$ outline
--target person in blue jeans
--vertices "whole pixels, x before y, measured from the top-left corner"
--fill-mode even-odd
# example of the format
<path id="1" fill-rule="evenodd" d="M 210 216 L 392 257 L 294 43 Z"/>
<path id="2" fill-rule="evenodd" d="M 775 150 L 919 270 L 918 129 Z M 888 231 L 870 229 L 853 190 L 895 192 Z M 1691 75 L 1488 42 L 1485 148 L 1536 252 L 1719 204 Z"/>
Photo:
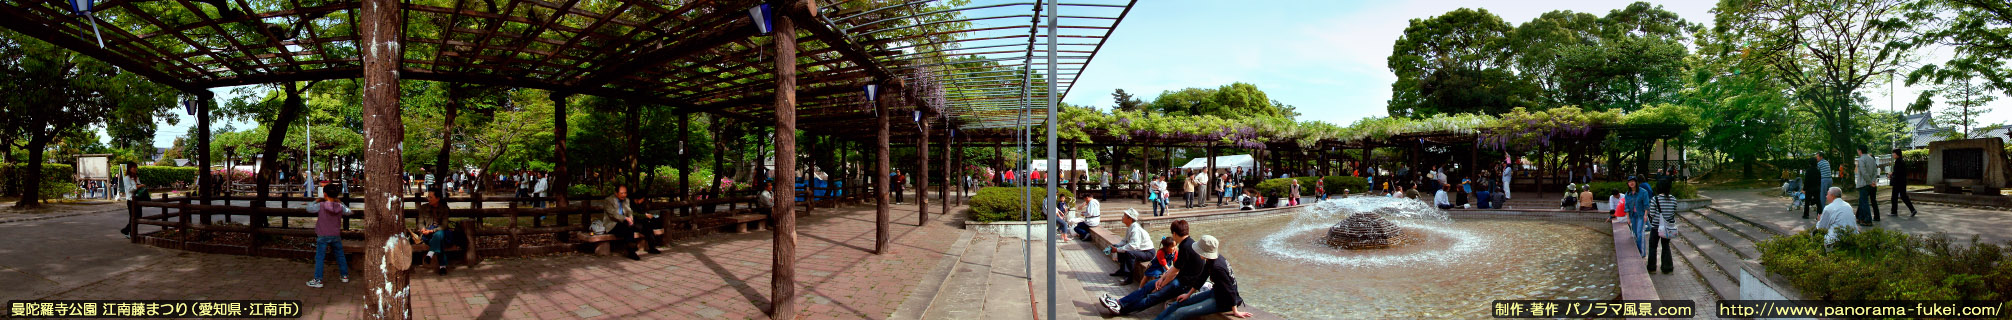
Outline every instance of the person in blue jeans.
<path id="1" fill-rule="evenodd" d="M 306 211 L 317 216 L 315 227 L 316 236 L 314 266 L 314 278 L 305 284 L 310 287 L 319 288 L 323 287 L 323 281 L 325 256 L 331 254 L 335 255 L 341 272 L 341 281 L 345 283 L 349 282 L 349 273 L 340 236 L 340 231 L 343 217 L 351 214 L 351 210 L 344 204 L 335 198 L 336 194 L 333 189 L 323 188 L 322 197 L 313 204 L 306 206 Z"/>
<path id="2" fill-rule="evenodd" d="M 1251 314 L 1237 309 L 1243 304 L 1237 284 L 1227 259 L 1221 256 L 1219 250 L 1221 243 L 1211 235 L 1202 235 L 1195 243 L 1196 254 L 1206 260 L 1202 269 L 1213 288 L 1196 288 L 1175 298 L 1155 320 L 1174 320 L 1185 319 L 1212 314 L 1225 313 L 1238 318 L 1250 318 Z"/>
<path id="3" fill-rule="evenodd" d="M 1641 183 L 1640 177 L 1630 176 L 1628 182 L 1630 192 L 1627 196 L 1626 209 L 1630 222 L 1631 233 L 1635 236 L 1635 241 L 1638 248 L 1638 252 L 1646 257 L 1646 241 L 1643 237 L 1646 224 L 1644 218 L 1647 213 L 1653 192 L 1647 184 Z"/>
<path id="4" fill-rule="evenodd" d="M 1125 315 L 1147 309 L 1189 292 L 1191 288 L 1198 287 L 1205 279 L 1203 269 L 1203 259 L 1195 253 L 1195 240 L 1189 237 L 1189 228 L 1187 220 L 1178 220 L 1172 223 L 1171 229 L 1176 245 L 1175 257 L 1167 270 L 1155 283 L 1148 283 L 1156 288 L 1154 292 L 1132 303 L 1113 303 L 1107 299 L 1105 304 L 1107 308 L 1117 306 L 1113 311 L 1118 315 Z"/>
<path id="5" fill-rule="evenodd" d="M 1163 237 L 1160 242 L 1161 246 L 1156 252 L 1150 262 L 1138 289 L 1120 298 L 1113 298 L 1108 294 L 1104 294 L 1100 299 L 1111 312 L 1120 312 L 1123 305 L 1136 305 L 1148 296 L 1163 288 L 1157 285 L 1161 276 L 1163 276 L 1176 253 L 1175 243 L 1171 237 Z M 1120 285 L 1129 284 L 1129 279 Z M 1126 263 L 1122 258 L 1120 263 Z"/>

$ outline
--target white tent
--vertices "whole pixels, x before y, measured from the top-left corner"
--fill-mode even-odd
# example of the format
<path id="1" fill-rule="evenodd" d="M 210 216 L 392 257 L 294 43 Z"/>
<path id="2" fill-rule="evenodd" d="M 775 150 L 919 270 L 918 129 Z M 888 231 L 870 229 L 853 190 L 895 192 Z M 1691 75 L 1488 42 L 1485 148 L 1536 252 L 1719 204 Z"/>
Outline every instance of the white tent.
<path id="1" fill-rule="evenodd" d="M 1219 169 L 1242 168 L 1246 170 L 1252 170 L 1255 164 L 1254 159 L 1251 155 L 1230 155 L 1215 157 L 1215 168 Z M 1209 168 L 1208 163 L 1208 158 L 1197 158 L 1180 167 L 1179 169 L 1196 170 Z"/>
<path id="2" fill-rule="evenodd" d="M 1059 167 L 1062 171 L 1083 172 L 1088 170 L 1087 159 L 1059 159 Z M 1031 162 L 1028 168 L 1033 171 L 1040 171 L 1044 172 L 1049 171 L 1047 168 L 1049 161 L 1045 159 L 1036 159 Z"/>

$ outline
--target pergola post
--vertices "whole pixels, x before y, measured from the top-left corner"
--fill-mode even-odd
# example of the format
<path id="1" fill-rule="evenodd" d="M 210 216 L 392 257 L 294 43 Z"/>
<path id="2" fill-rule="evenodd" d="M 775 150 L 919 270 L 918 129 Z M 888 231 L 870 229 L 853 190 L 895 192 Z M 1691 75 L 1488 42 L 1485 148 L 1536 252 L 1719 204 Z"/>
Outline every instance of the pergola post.
<path id="1" fill-rule="evenodd" d="M 1216 170 L 1216 150 L 1214 141 L 1210 141 L 1205 148 L 1206 164 L 1207 168 L 1205 171 L 1211 179 L 1209 184 L 1203 189 L 1206 189 L 1204 200 L 1207 194 L 1215 194 L 1219 203 L 1222 196 L 1220 192 L 1213 192 L 1216 186 L 1224 182 L 1216 178 L 1214 170 Z"/>
<path id="2" fill-rule="evenodd" d="M 399 175 L 402 171 L 402 143 L 404 135 L 399 104 L 399 76 L 396 71 L 402 63 L 399 50 L 403 25 L 400 9 L 403 5 L 398 0 L 366 0 L 360 9 L 358 42 L 364 46 L 362 62 L 362 117 L 367 145 L 365 151 L 367 191 L 364 206 L 365 221 L 364 266 L 390 266 L 385 268 L 365 268 L 363 275 L 366 291 L 363 315 L 377 319 L 411 319 L 408 266 L 390 264 L 393 255 L 410 255 L 410 249 L 401 217 L 402 210 Z"/>
<path id="3" fill-rule="evenodd" d="M 957 177 L 951 161 L 955 154 L 952 150 L 954 150 L 954 140 L 947 135 L 944 144 L 945 154 L 941 156 L 943 163 L 942 173 L 947 183 L 939 185 L 941 214 L 948 215 L 950 212 L 950 186 L 957 184 Z M 946 122 L 946 133 L 953 129 L 949 128 L 949 124 Z"/>
<path id="4" fill-rule="evenodd" d="M 196 146 L 199 151 L 197 155 L 200 176 L 198 187 L 200 200 L 203 205 L 211 205 L 210 199 L 214 197 L 216 193 L 217 177 L 212 173 L 211 146 L 211 140 L 210 115 L 212 106 L 214 102 L 214 94 L 206 90 L 195 93 L 198 97 L 197 128 Z M 210 214 L 201 214 L 201 222 L 206 225 L 210 225 Z"/>
<path id="5" fill-rule="evenodd" d="M 775 89 L 775 176 L 779 180 L 796 178 L 796 143 L 797 31 L 790 14 L 774 15 L 773 30 Z M 772 270 L 770 316 L 776 319 L 795 319 L 797 313 L 794 269 L 796 242 L 796 231 L 794 209 L 794 189 L 792 181 L 778 181 L 772 185 L 775 203 L 772 207 L 771 220 L 773 227 Z"/>
<path id="6" fill-rule="evenodd" d="M 894 90 L 890 87 L 885 89 L 878 95 L 878 101 L 873 101 L 876 118 L 875 136 L 876 142 L 874 147 L 876 154 L 874 170 L 875 174 L 871 180 L 875 182 L 874 189 L 876 196 L 875 235 L 875 254 L 888 254 L 890 237 L 889 226 L 889 219 L 891 204 L 889 112 L 888 105 L 893 103 Z"/>
<path id="7" fill-rule="evenodd" d="M 926 116 L 919 124 L 918 161 L 917 179 L 915 179 L 915 185 L 918 210 L 918 227 L 927 224 L 928 194 L 928 188 L 930 168 L 929 164 L 930 154 L 930 132 L 931 122 Z"/>
<path id="8" fill-rule="evenodd" d="M 679 113 L 678 118 L 678 140 L 677 149 L 679 172 L 679 183 L 678 187 L 679 197 L 675 199 L 680 201 L 679 210 L 681 216 L 689 216 L 691 207 L 687 204 L 694 200 L 690 190 L 690 181 L 692 165 L 691 158 L 687 149 L 690 140 L 689 133 L 690 113 Z M 718 171 L 713 173 L 717 175 Z"/>
<path id="9" fill-rule="evenodd" d="M 548 180 L 548 192 L 554 200 L 554 207 L 567 207 L 567 198 L 570 186 L 570 176 L 568 172 L 568 164 L 566 142 L 568 138 L 567 113 L 571 92 L 559 92 L 553 94 L 552 102 L 554 106 L 554 169 Z M 566 225 L 565 215 L 559 215 L 559 225 Z"/>

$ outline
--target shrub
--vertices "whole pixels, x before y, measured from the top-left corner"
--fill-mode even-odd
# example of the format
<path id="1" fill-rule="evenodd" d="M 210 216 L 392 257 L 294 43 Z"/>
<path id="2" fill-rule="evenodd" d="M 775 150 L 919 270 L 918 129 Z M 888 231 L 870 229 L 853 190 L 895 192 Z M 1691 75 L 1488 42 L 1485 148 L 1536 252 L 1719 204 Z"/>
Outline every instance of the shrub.
<path id="1" fill-rule="evenodd" d="M 1368 191 L 1370 187 L 1366 178 L 1349 176 L 1329 176 L 1324 178 L 1325 187 L 1330 194 L 1340 195 L 1345 190 L 1354 193 L 1362 193 Z M 1313 181 L 1307 181 L 1308 184 Z"/>
<path id="2" fill-rule="evenodd" d="M 1274 198 L 1288 195 L 1291 182 L 1297 178 L 1276 178 L 1265 180 L 1257 184 L 1254 188 L 1264 197 L 1270 197 Z M 1311 193 L 1310 185 L 1302 181 L 1302 195 L 1306 195 Z"/>
<path id="3" fill-rule="evenodd" d="M 977 194 L 971 200 L 971 221 L 982 222 L 1005 221 L 1020 221 L 1023 206 L 1037 206 L 1046 196 L 1046 188 L 988 187 L 979 190 Z M 1065 203 L 1073 204 L 1075 199 L 1073 193 L 1066 189 L 1057 189 L 1057 193 L 1065 199 Z M 1045 214 L 1046 210 L 1036 210 L 1031 213 L 1031 220 L 1042 221 L 1046 219 Z M 1023 190 L 1031 191 L 1032 197 L 1028 198 L 1025 203 L 1022 202 Z"/>
<path id="4" fill-rule="evenodd" d="M 170 186 L 177 182 L 193 184 L 198 172 L 198 168 L 190 167 L 156 166 L 141 166 L 137 168 L 137 179 L 139 183 L 149 186 L 151 188 L 160 188 Z"/>
<path id="5" fill-rule="evenodd" d="M 66 195 L 80 191 L 80 187 L 75 183 L 67 181 L 45 181 L 40 186 L 40 197 L 42 200 L 57 199 L 64 197 Z"/>
<path id="6" fill-rule="evenodd" d="M 1824 230 L 1813 230 L 1762 241 L 1757 245 L 1762 253 L 1761 264 L 1771 272 L 1781 275 L 1812 299 L 1843 300 L 2003 300 L 2012 289 L 2012 262 L 2005 257 L 2012 252 L 1999 245 L 1982 243 L 1974 235 L 1968 245 L 1956 244 L 1944 235 L 1916 236 L 1880 228 L 1869 228 L 1843 235 L 1832 249 L 1826 250 L 1823 243 Z"/>
<path id="7" fill-rule="evenodd" d="M 70 188 L 75 189 L 75 184 L 71 182 L 75 173 L 74 166 L 67 164 L 42 164 L 42 193 L 44 197 L 48 197 L 48 191 L 52 184 L 61 183 L 70 183 Z M 0 190 L 7 191 L 1 194 L 12 196 L 17 195 L 22 187 L 21 181 L 25 178 L 26 172 L 18 169 L 27 166 L 24 164 L 0 164 Z"/>

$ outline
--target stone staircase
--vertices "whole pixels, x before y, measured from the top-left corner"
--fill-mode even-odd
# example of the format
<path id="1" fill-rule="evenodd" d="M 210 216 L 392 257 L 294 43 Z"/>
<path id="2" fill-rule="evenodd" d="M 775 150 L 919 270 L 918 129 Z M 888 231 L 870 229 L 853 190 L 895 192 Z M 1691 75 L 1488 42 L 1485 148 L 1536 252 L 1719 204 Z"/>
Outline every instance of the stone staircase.
<path id="1" fill-rule="evenodd" d="M 1679 214 L 1680 237 L 1672 240 L 1671 247 L 1685 259 L 1694 271 L 1722 301 L 1739 299 L 1738 275 L 1743 264 L 1759 262 L 1760 254 L 1755 243 L 1787 233 L 1781 230 L 1735 216 L 1714 208 L 1708 207 Z"/>

